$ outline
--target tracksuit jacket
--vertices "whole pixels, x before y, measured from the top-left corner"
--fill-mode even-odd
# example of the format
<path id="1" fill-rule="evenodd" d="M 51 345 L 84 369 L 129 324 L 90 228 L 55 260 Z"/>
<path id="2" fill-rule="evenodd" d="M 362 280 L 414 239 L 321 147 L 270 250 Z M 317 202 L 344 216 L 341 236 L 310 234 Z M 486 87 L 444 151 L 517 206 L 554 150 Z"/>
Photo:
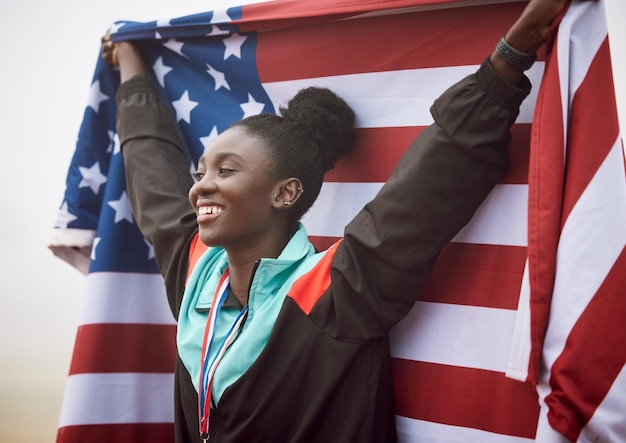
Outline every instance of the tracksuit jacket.
<path id="1" fill-rule="evenodd" d="M 440 250 L 466 224 L 506 169 L 511 127 L 531 86 L 526 76 L 515 86 L 497 77 L 487 59 L 477 71 L 448 89 L 430 108 L 435 123 L 424 130 L 410 146 L 377 196 L 358 213 L 345 229 L 344 237 L 326 251 L 318 252 L 312 246 L 302 225 L 277 259 L 260 258 L 250 286 L 248 318 L 216 371 L 213 389 L 214 406 L 210 416 L 210 442 L 388 443 L 396 441 L 387 331 L 409 312 L 433 267 Z M 153 246 L 157 263 L 164 277 L 169 303 L 178 323 L 178 354 L 175 373 L 175 442 L 199 442 L 197 378 L 204 325 L 219 276 L 228 265 L 228 257 L 221 248 L 204 248 L 198 240 L 196 218 L 187 197 L 192 180 L 170 108 L 160 100 L 149 79 L 136 77 L 122 84 L 118 92 L 118 130 L 125 162 L 128 194 L 137 224 Z M 240 311 L 233 296 L 219 315 L 229 316 Z"/>

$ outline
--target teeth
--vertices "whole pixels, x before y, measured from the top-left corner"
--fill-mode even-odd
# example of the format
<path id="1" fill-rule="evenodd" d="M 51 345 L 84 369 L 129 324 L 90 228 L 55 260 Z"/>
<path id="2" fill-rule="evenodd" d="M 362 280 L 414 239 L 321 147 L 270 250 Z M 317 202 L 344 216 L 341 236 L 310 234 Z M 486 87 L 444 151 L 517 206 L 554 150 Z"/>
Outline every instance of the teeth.
<path id="1" fill-rule="evenodd" d="M 218 214 L 222 212 L 224 208 L 213 206 L 203 206 L 198 208 L 198 215 L 214 214 Z"/>

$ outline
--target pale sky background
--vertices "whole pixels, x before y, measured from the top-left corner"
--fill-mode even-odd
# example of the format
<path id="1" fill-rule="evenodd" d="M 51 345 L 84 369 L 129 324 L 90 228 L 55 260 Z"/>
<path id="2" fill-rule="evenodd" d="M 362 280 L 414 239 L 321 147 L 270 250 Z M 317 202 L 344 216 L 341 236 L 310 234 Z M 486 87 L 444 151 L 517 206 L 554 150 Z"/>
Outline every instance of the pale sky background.
<path id="1" fill-rule="evenodd" d="M 4 60 L 0 69 L 1 107 L 0 130 L 3 137 L 2 150 L 4 159 L 0 164 L 0 201 L 4 209 L 0 229 L 0 257 L 2 265 L 2 287 L 0 297 L 0 441 L 10 443 L 54 442 L 62 399 L 84 295 L 85 277 L 46 249 L 53 223 L 64 192 L 65 180 L 85 106 L 102 34 L 114 20 L 150 21 L 217 9 L 219 5 L 241 4 L 243 0 L 176 0 L 169 3 L 144 0 L 108 0 L 104 2 L 77 0 L 46 1 L 42 0 L 2 1 L 0 8 L 0 55 Z M 621 126 L 626 128 L 626 2 L 622 0 L 606 0 Z"/>

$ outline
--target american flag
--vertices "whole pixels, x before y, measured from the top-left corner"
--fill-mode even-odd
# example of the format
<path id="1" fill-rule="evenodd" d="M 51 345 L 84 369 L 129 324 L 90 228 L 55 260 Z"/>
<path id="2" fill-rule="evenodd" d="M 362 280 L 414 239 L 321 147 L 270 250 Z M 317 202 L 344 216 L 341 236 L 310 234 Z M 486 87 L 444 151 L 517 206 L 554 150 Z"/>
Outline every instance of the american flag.
<path id="1" fill-rule="evenodd" d="M 189 155 L 190 172 L 207 144 L 234 121 L 251 114 L 274 112 L 300 89 L 308 85 L 327 86 L 343 97 L 356 110 L 358 134 L 355 152 L 328 173 L 318 201 L 303 219 L 313 242 L 322 249 L 343 235 L 343 228 L 381 186 L 412 139 L 432 121 L 428 108 L 443 90 L 477 68 L 526 5 L 526 1 L 495 1 L 397 0 L 382 2 L 278 0 L 147 23 L 117 21 L 112 30 L 114 40 L 141 40 L 142 51 L 163 97 L 170 102 Z M 431 279 L 408 317 L 390 332 L 398 434 L 401 442 L 542 442 L 548 414 L 539 404 L 558 411 L 572 410 L 549 398 L 570 397 L 570 387 L 560 388 L 543 402 L 550 369 L 572 364 L 549 356 L 567 354 L 575 362 L 599 358 L 593 339 L 603 343 L 603 319 L 591 314 L 597 326 L 592 340 L 586 330 L 578 334 L 588 342 L 573 352 L 544 355 L 540 336 L 538 358 L 525 327 L 533 292 L 528 290 L 527 256 L 543 244 L 527 234 L 533 185 L 527 174 L 546 159 L 529 150 L 530 141 L 542 143 L 541 120 L 555 115 L 533 114 L 546 60 L 544 53 L 528 74 L 536 90 L 524 104 L 514 127 L 510 171 L 495 188 L 467 227 L 443 250 Z M 51 246 L 57 254 L 87 272 L 86 296 L 62 407 L 57 442 L 144 441 L 171 442 L 173 433 L 174 323 L 150 247 L 139 232 L 129 208 L 115 128 L 115 92 L 119 84 L 119 72 L 98 61 Z M 566 195 L 559 207 L 571 207 L 556 234 L 563 235 L 575 215 L 581 230 L 607 221 L 620 236 L 580 243 L 581 231 L 571 239 L 574 248 L 591 247 L 596 251 L 582 265 L 610 301 L 612 318 L 625 318 L 624 273 L 624 158 L 617 126 L 610 135 L 594 127 L 591 141 L 613 138 L 602 161 L 577 163 L 568 162 L 567 180 L 582 169 L 588 178 L 596 176 L 588 168 L 602 170 L 608 162 L 623 175 L 596 187 L 618 214 L 608 215 L 598 209 L 599 199 L 593 196 L 587 209 L 576 210 L 582 188 Z M 624 395 L 624 354 L 610 352 L 624 344 L 624 325 L 608 327 L 611 340 L 603 348 L 616 361 L 611 372 L 593 372 L 594 379 L 578 378 L 576 383 L 602 397 L 594 409 L 584 408 L 582 425 L 593 422 L 593 411 L 605 407 L 625 423 L 625 408 L 611 409 Z M 591 94 L 578 108 L 596 115 L 587 125 L 601 124 L 614 102 L 611 82 L 601 83 L 606 96 Z M 568 127 L 569 148 L 574 140 L 589 141 L 587 126 L 562 123 L 543 126 L 544 130 Z M 559 309 L 553 306 L 544 344 L 553 343 Z M 529 368 L 532 361 L 547 365 L 536 389 Z M 545 79 L 541 87 L 542 106 L 556 85 Z M 605 46 L 588 46 L 585 39 L 575 51 L 598 53 Z M 603 2 L 587 4 L 596 19 L 604 14 Z M 598 259 L 611 272 L 596 273 Z M 567 69 L 571 60 L 559 59 L 559 70 Z M 88 259 L 79 253 L 85 247 L 91 248 Z M 531 280 L 535 267 L 532 255 L 529 261 Z M 592 158 L 600 161 L 599 147 Z M 541 251 L 535 258 L 549 258 Z M 598 382 L 606 388 L 599 395 Z M 598 105 L 602 112 L 588 110 Z"/>

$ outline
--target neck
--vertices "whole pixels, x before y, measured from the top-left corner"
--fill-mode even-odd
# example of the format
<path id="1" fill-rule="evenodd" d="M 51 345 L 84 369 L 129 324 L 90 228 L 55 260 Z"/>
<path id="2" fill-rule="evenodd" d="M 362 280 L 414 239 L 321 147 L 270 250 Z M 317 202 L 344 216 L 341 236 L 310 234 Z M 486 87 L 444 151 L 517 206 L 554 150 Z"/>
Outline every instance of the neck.
<path id="1" fill-rule="evenodd" d="M 279 239 L 277 238 L 266 244 L 255 247 L 249 247 L 243 250 L 238 251 L 231 248 L 227 249 L 229 261 L 229 267 L 230 289 L 243 307 L 248 303 L 249 288 L 256 264 L 256 262 L 262 258 L 277 258 L 280 254 L 288 242 L 291 235 Z"/>

